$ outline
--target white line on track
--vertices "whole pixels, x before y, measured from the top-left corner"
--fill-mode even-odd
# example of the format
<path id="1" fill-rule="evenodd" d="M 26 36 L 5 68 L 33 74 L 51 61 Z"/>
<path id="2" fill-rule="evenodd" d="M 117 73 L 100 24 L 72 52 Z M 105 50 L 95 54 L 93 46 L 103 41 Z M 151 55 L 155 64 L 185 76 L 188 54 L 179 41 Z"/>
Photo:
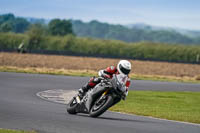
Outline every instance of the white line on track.
<path id="1" fill-rule="evenodd" d="M 200 126 L 200 124 L 193 123 L 180 121 L 172 120 L 165 119 L 161 118 L 157 118 L 150 116 L 142 116 L 134 114 L 130 114 L 121 112 L 117 112 L 109 111 L 111 112 L 125 115 L 135 116 L 140 117 L 152 119 L 166 121 L 178 123 L 187 124 L 191 125 Z"/>

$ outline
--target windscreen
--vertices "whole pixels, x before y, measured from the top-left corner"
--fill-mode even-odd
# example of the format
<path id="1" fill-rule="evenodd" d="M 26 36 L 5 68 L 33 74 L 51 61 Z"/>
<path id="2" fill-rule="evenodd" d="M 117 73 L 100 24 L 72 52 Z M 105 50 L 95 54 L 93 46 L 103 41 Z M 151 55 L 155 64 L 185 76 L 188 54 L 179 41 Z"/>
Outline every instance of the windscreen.
<path id="1" fill-rule="evenodd" d="M 121 84 L 125 85 L 128 79 L 128 76 L 123 74 L 117 74 L 116 76 L 118 80 L 120 83 Z"/>
<path id="2" fill-rule="evenodd" d="M 120 74 L 116 75 L 116 77 L 120 85 L 117 85 L 121 87 L 119 88 L 121 91 L 125 91 L 125 85 L 128 79 L 128 76 L 123 74 Z"/>

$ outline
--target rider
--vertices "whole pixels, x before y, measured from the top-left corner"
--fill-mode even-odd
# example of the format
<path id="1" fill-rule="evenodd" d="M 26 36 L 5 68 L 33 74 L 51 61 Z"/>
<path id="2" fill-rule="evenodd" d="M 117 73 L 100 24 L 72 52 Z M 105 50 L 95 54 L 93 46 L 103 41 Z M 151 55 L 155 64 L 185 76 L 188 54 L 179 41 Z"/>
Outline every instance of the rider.
<path id="1" fill-rule="evenodd" d="M 92 77 L 87 84 L 80 88 L 79 91 L 79 96 L 82 97 L 84 96 L 87 91 L 91 88 L 94 88 L 97 84 L 101 82 L 102 78 L 112 78 L 113 74 L 123 74 L 128 76 L 129 72 L 130 74 L 131 68 L 131 63 L 129 61 L 125 60 L 120 60 L 117 66 L 117 68 L 113 66 L 107 67 L 106 69 L 102 70 L 101 69 L 98 73 L 99 77 Z M 128 89 L 130 85 L 130 78 L 128 78 L 128 81 L 127 79 L 125 86 L 126 84 L 126 91 L 124 93 L 125 98 L 128 94 Z"/>

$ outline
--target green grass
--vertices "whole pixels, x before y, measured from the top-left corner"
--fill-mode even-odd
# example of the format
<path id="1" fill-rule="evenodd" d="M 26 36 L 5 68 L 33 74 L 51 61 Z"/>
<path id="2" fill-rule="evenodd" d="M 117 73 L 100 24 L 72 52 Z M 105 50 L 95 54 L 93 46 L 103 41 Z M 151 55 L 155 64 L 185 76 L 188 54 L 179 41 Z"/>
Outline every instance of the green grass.
<path id="1" fill-rule="evenodd" d="M 182 121 L 196 123 L 200 123 L 200 92 L 170 92 L 150 91 L 129 91 L 129 94 L 126 100 L 119 103 L 110 109 L 112 111 L 122 112 L 127 113 L 140 115 L 147 116 L 151 116 L 159 118 L 163 118 L 165 119 Z"/>
<path id="2" fill-rule="evenodd" d="M 0 129 L 0 133 L 37 133 L 34 131 L 28 131 L 18 130 L 4 129 Z"/>
<path id="3" fill-rule="evenodd" d="M 199 78 L 198 80 L 193 78 L 188 78 L 174 77 L 163 76 L 153 75 L 131 75 L 130 78 L 136 80 L 147 80 L 156 81 L 175 82 L 191 83 L 200 83 L 200 82 Z"/>

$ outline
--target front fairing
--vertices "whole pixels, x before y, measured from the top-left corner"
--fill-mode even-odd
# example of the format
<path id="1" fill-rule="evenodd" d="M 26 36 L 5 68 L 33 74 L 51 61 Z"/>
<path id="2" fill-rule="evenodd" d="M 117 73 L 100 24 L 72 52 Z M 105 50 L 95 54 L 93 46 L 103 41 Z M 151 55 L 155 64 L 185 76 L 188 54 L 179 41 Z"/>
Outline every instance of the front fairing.
<path id="1" fill-rule="evenodd" d="M 125 92 L 126 90 L 126 83 L 128 79 L 128 76 L 123 74 L 119 74 L 117 75 L 113 75 L 112 82 L 111 82 L 113 86 L 113 87 L 117 92 L 122 93 L 120 92 Z"/>

